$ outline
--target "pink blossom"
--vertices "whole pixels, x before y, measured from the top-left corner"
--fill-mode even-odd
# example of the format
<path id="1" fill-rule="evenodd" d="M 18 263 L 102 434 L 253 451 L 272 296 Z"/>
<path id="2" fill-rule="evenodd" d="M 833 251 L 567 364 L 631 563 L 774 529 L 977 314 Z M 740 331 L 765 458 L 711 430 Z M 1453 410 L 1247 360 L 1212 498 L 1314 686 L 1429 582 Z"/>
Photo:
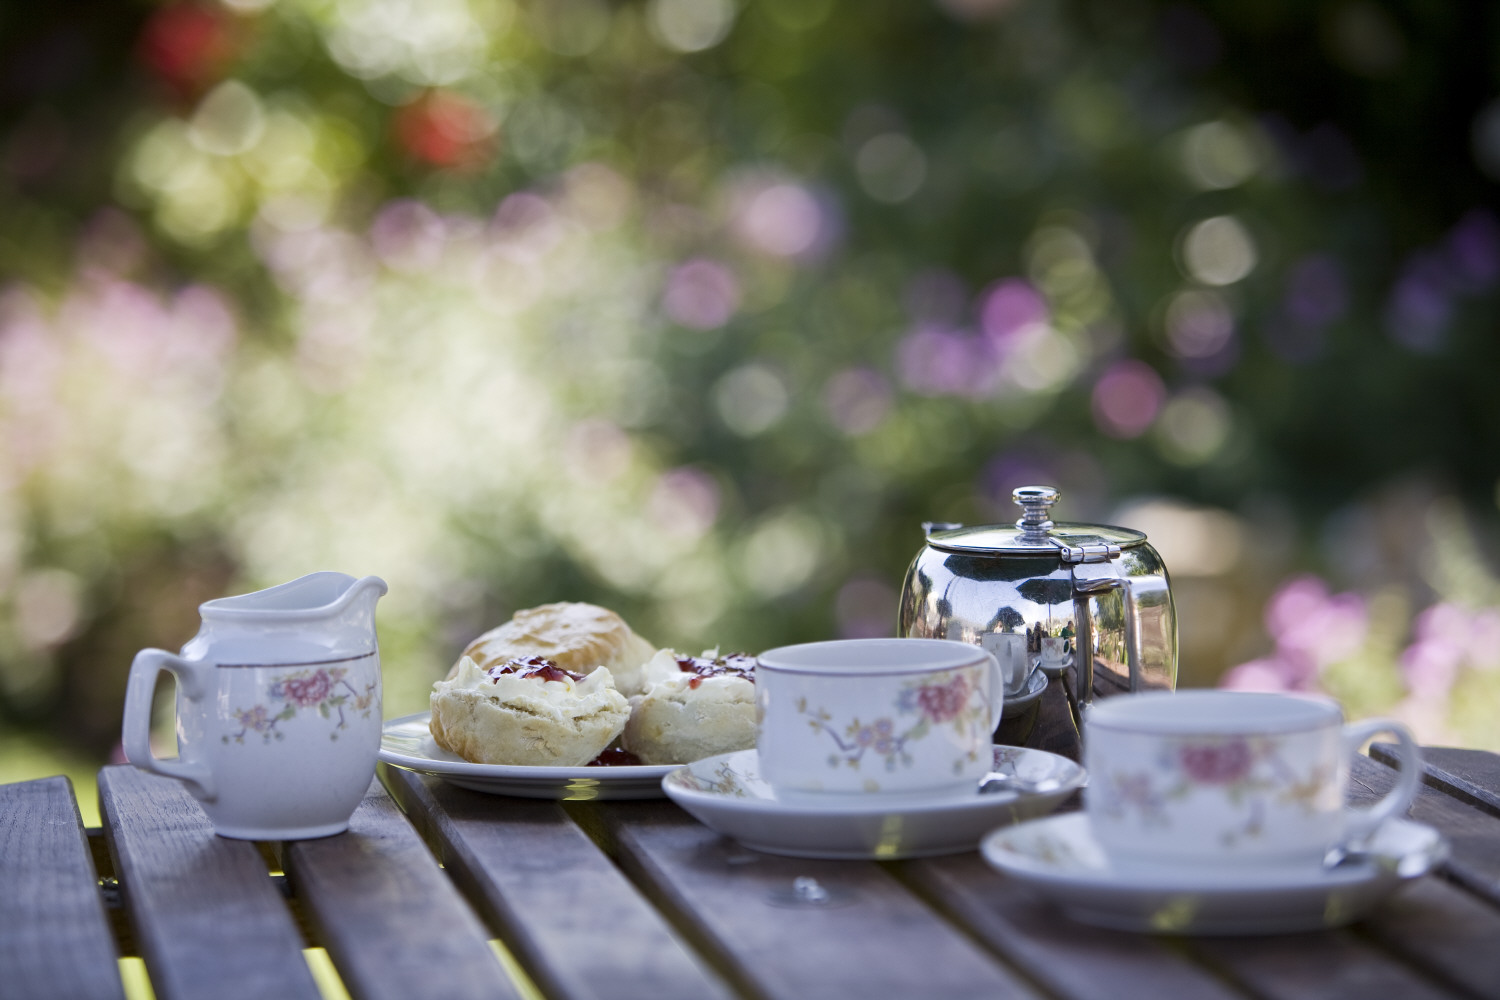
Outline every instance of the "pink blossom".
<path id="1" fill-rule="evenodd" d="M 1305 686 L 1308 672 L 1292 661 L 1272 656 L 1240 664 L 1227 671 L 1220 680 L 1220 687 L 1233 690 L 1278 692 L 1283 691 L 1302 690 Z"/>
<path id="2" fill-rule="evenodd" d="M 933 723 L 940 724 L 953 720 L 961 713 L 968 700 L 970 692 L 966 678 L 959 676 L 945 684 L 922 685 L 917 692 L 917 701 L 923 714 Z"/>
<path id="3" fill-rule="evenodd" d="M 1183 769 L 1193 781 L 1202 784 L 1232 784 L 1247 776 L 1254 760 L 1252 752 L 1247 742 L 1239 738 L 1222 743 L 1186 744 L 1179 749 L 1178 758 Z"/>
<path id="4" fill-rule="evenodd" d="M 286 678 L 281 683 L 282 691 L 285 698 L 300 707 L 309 707 L 318 705 L 331 694 L 332 682 L 327 671 L 317 670 L 311 676 L 304 678 Z"/>

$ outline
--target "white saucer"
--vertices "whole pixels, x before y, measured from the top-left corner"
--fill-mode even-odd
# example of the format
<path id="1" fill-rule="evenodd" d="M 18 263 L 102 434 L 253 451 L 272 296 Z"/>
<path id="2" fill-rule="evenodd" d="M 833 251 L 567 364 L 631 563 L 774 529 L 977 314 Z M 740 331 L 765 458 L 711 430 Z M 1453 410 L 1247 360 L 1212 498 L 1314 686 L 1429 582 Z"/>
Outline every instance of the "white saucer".
<path id="1" fill-rule="evenodd" d="M 1011 718 L 1021 714 L 1043 694 L 1049 682 L 1049 677 L 1040 667 L 1032 671 L 1025 691 L 1016 695 L 1005 695 L 1002 706 L 1001 718 Z"/>
<path id="2" fill-rule="evenodd" d="M 1043 751 L 995 745 L 995 770 L 1033 780 L 1056 779 L 1061 787 L 1047 794 L 979 793 L 977 789 L 949 793 L 878 796 L 829 794 L 780 797 L 759 775 L 755 750 L 715 756 L 675 769 L 662 780 L 666 795 L 708 827 L 758 851 L 799 857 L 845 859 L 890 859 L 973 851 L 983 835 L 996 826 L 1046 814 L 1085 783 L 1085 769 L 1066 758 Z"/>
<path id="3" fill-rule="evenodd" d="M 1329 869 L 1316 866 L 1267 869 L 1221 868 L 1196 871 L 1189 867 L 1135 866 L 1108 860 L 1092 835 L 1086 815 L 1080 812 L 1044 818 L 990 833 L 980 846 L 985 859 L 993 866 L 1056 902 L 1067 915 L 1081 922 L 1115 929 L 1167 934 L 1227 935 L 1280 933 L 1333 928 L 1361 918 L 1403 883 L 1424 874 L 1447 858 L 1447 842 L 1430 826 L 1403 819 L 1388 820 L 1374 835 L 1370 847 L 1374 857 Z"/>
<path id="4" fill-rule="evenodd" d="M 439 777 L 456 786 L 487 793 L 560 800 L 613 800 L 662 798 L 662 778 L 677 765 L 554 767 L 511 765 L 489 765 L 472 763 L 435 745 L 429 730 L 430 711 L 389 720 L 383 725 L 379 759 L 394 766 Z"/>

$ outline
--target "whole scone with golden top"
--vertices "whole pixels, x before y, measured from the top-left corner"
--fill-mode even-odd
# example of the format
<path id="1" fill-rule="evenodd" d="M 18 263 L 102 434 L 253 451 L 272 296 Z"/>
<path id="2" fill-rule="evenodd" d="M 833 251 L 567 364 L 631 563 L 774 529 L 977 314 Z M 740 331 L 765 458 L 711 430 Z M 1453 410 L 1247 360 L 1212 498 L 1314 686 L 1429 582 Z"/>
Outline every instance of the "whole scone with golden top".
<path id="1" fill-rule="evenodd" d="M 616 612 L 596 605 L 578 602 L 559 602 L 517 611 L 511 620 L 473 639 L 448 674 L 449 681 L 455 678 L 464 657 L 472 658 L 481 670 L 516 659 L 538 656 L 550 660 L 561 669 L 587 675 L 600 665 L 610 670 L 617 690 L 628 696 L 645 692 L 642 670 L 655 653 L 655 646 L 637 635 Z"/>
<path id="2" fill-rule="evenodd" d="M 720 655 L 717 650 L 708 650 L 701 656 L 688 656 L 664 648 L 646 666 L 644 673 L 649 686 L 645 694 L 631 699 L 631 715 L 622 737 L 622 746 L 646 764 L 688 763 L 713 755 L 753 748 L 756 740 L 755 690 L 753 681 L 755 658 L 743 653 Z"/>
<path id="3" fill-rule="evenodd" d="M 621 733 L 630 714 L 629 702 L 615 689 L 610 669 L 601 667 L 586 675 L 560 668 L 554 661 L 540 657 L 515 658 L 483 669 L 472 657 L 461 657 L 454 677 L 433 684 L 429 729 L 437 745 L 473 763 L 569 767 L 587 765 Z"/>

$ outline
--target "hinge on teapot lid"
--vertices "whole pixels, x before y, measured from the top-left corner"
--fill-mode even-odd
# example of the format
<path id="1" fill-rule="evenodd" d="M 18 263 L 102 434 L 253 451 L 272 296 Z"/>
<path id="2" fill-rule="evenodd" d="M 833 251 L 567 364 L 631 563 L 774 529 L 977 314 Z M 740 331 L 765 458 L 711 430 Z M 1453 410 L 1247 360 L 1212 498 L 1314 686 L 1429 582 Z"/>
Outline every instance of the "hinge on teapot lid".
<path id="1" fill-rule="evenodd" d="M 1087 543 L 1075 546 L 1070 546 L 1058 539 L 1051 537 L 1050 541 L 1060 550 L 1061 561 L 1066 564 L 1107 562 L 1119 556 L 1122 550 L 1119 545 L 1104 543 Z"/>
<path id="2" fill-rule="evenodd" d="M 1013 500 L 1023 508 L 1023 516 L 1014 524 L 1022 533 L 1019 542 L 1049 543 L 1059 549 L 1062 561 L 1066 564 L 1104 562 L 1120 556 L 1121 550 L 1119 545 L 1107 543 L 1088 543 L 1072 546 L 1050 534 L 1055 523 L 1050 519 L 1050 508 L 1061 497 L 1058 489 L 1042 486 L 1026 486 L 1013 489 Z"/>

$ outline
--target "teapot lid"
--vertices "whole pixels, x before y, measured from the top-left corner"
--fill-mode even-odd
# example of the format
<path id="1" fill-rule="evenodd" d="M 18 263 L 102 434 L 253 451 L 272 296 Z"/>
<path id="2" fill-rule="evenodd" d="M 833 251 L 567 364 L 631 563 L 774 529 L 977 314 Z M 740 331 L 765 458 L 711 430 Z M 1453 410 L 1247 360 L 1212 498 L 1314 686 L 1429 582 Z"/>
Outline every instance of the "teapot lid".
<path id="1" fill-rule="evenodd" d="M 1048 513 L 1061 494 L 1054 487 L 1028 486 L 1014 489 L 1012 499 L 1023 508 L 1023 516 L 1013 525 L 968 526 L 931 522 L 924 524 L 929 544 L 941 550 L 960 553 L 1040 556 L 1097 546 L 1125 549 L 1144 544 L 1147 536 L 1141 531 L 1113 526 L 1051 521 Z"/>

